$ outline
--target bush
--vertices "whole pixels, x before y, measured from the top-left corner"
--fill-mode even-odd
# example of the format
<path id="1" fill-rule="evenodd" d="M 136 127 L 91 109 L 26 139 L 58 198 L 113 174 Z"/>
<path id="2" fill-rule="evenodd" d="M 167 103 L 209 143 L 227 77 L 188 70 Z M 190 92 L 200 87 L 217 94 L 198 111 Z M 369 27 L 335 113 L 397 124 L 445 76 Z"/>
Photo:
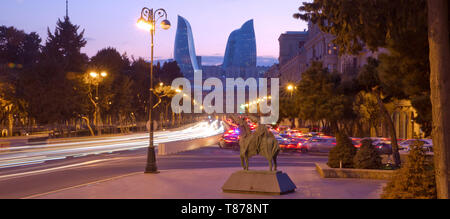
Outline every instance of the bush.
<path id="1" fill-rule="evenodd" d="M 381 169 L 382 165 L 382 159 L 379 154 L 375 147 L 372 145 L 372 141 L 370 140 L 363 140 L 362 143 L 360 150 L 357 152 L 355 157 L 354 158 L 354 164 L 355 168 L 360 169 Z"/>
<path id="2" fill-rule="evenodd" d="M 408 156 L 408 162 L 400 169 L 396 173 L 392 179 L 384 189 L 384 192 L 382 196 L 383 199 L 436 199 L 437 197 L 435 178 L 433 163 L 426 160 L 426 156 L 423 147 L 423 143 L 417 141 L 411 146 L 411 150 Z"/>
<path id="3" fill-rule="evenodd" d="M 340 165 L 342 161 L 342 168 L 352 168 L 354 167 L 354 163 L 353 161 L 356 154 L 356 149 L 353 144 L 351 140 L 344 134 L 338 133 L 337 138 L 336 136 L 337 143 L 336 147 L 335 147 L 330 151 L 329 155 L 328 166 L 332 168 L 340 168 Z"/>

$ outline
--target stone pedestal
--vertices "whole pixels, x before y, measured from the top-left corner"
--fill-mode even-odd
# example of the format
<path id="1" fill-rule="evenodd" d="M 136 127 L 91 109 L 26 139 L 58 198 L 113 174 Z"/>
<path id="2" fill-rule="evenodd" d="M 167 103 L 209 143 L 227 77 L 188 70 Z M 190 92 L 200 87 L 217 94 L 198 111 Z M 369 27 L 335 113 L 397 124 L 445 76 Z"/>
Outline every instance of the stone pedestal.
<path id="1" fill-rule="evenodd" d="M 223 186 L 222 188 L 223 192 L 232 193 L 257 193 L 273 195 L 280 195 L 295 192 L 296 186 L 292 181 L 287 174 L 283 173 L 280 171 L 239 171 L 232 174 Z"/>

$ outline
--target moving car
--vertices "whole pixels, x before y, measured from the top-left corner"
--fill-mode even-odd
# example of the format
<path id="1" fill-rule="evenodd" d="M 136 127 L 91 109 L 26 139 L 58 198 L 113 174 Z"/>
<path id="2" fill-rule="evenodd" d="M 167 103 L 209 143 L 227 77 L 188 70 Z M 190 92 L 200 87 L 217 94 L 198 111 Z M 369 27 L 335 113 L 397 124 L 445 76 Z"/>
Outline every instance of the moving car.
<path id="1" fill-rule="evenodd" d="M 384 141 L 381 141 L 375 144 L 373 144 L 378 152 L 379 152 L 380 155 L 389 155 L 393 153 L 392 147 L 391 143 L 388 143 Z"/>
<path id="2" fill-rule="evenodd" d="M 297 149 L 297 145 L 293 143 L 287 138 L 283 138 L 282 136 L 275 134 L 274 135 L 277 140 L 281 150 L 284 151 L 292 150 L 296 150 Z"/>
<path id="3" fill-rule="evenodd" d="M 353 144 L 356 148 L 360 148 L 362 145 L 362 139 L 358 138 L 351 138 Z"/>
<path id="4" fill-rule="evenodd" d="M 239 129 L 228 129 L 230 130 L 226 131 L 219 141 L 219 147 L 223 149 L 228 149 L 239 150 Z"/>
<path id="5" fill-rule="evenodd" d="M 300 150 L 303 152 L 324 152 L 328 153 L 332 148 L 336 146 L 336 138 L 328 137 L 314 137 L 309 140 L 301 145 Z"/>

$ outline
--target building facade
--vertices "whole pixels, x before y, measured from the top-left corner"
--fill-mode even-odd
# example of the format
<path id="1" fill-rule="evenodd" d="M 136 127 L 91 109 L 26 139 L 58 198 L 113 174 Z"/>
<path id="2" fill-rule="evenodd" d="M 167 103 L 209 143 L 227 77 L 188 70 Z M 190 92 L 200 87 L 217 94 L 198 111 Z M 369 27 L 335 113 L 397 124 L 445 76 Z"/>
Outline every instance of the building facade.
<path id="1" fill-rule="evenodd" d="M 280 36 L 279 39 L 280 50 L 279 59 L 279 64 L 282 66 L 292 59 L 300 54 L 307 40 L 308 36 L 308 32 L 306 31 L 288 31 Z"/>
<path id="2" fill-rule="evenodd" d="M 337 46 L 332 43 L 335 38 L 333 35 L 322 32 L 317 25 L 315 25 L 310 22 L 308 26 L 309 27 L 308 34 L 308 39 L 304 46 L 304 49 L 307 65 L 308 68 L 314 61 L 318 62 L 322 62 L 324 67 L 328 68 L 331 71 L 338 71 L 340 63 L 339 61 L 338 50 Z"/>
<path id="3" fill-rule="evenodd" d="M 413 118 L 417 117 L 417 112 L 412 106 L 410 100 L 394 100 L 389 104 L 391 109 L 388 109 L 391 115 L 392 120 L 394 124 L 396 133 L 398 139 L 415 139 L 428 137 L 424 133 L 420 128 L 420 125 L 415 122 Z M 371 136 L 384 137 L 390 137 L 389 127 L 388 123 L 384 121 L 381 121 L 376 130 L 371 130 Z"/>
<path id="4" fill-rule="evenodd" d="M 174 54 L 174 58 L 177 62 L 185 78 L 189 79 L 189 80 L 193 81 L 194 77 L 194 71 L 201 70 L 201 58 L 196 56 L 194 40 L 191 26 L 189 22 L 182 16 L 178 16 L 178 23 L 175 40 Z"/>
<path id="5" fill-rule="evenodd" d="M 233 78 L 241 77 L 243 78 L 254 77 L 257 75 L 257 71 L 256 67 L 257 63 L 257 57 L 256 40 L 254 28 L 254 24 L 253 20 L 248 20 L 241 28 L 234 31 L 230 34 L 227 44 L 223 63 L 222 67 L 225 72 L 226 77 L 235 77 Z"/>
<path id="6" fill-rule="evenodd" d="M 281 85 L 291 84 L 295 84 L 301 81 L 301 73 L 307 70 L 307 64 L 306 60 L 305 53 L 301 53 L 288 61 L 283 65 L 280 65 L 279 70 L 280 77 L 280 81 Z"/>
<path id="7" fill-rule="evenodd" d="M 318 26 L 311 23 L 308 26 L 308 31 L 299 32 L 291 31 L 285 33 L 280 36 L 279 41 L 280 44 L 279 71 L 281 86 L 288 84 L 297 83 L 301 80 L 301 74 L 308 69 L 312 62 L 322 62 L 325 67 L 332 71 L 339 71 L 340 65 L 340 60 L 338 54 L 338 47 L 332 43 L 334 36 L 321 32 Z"/>

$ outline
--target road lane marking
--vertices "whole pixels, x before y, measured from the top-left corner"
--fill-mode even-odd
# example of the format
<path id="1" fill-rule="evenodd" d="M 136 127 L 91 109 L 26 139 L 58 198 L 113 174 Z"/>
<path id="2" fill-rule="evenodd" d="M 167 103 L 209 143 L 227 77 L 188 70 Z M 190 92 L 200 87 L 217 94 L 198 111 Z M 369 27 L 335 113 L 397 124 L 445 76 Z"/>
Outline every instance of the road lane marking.
<path id="1" fill-rule="evenodd" d="M 90 161 L 77 164 L 68 165 L 64 166 L 46 169 L 33 171 L 21 173 L 12 174 L 0 176 L 0 180 L 8 178 L 13 178 L 31 175 L 36 175 L 34 174 L 49 172 L 57 170 L 65 169 L 70 168 L 82 166 L 84 166 L 97 163 L 107 161 L 114 160 L 117 158 L 113 158 L 111 159 L 105 159 Z"/>
<path id="2" fill-rule="evenodd" d="M 97 184 L 122 178 L 139 174 L 142 174 L 142 172 L 137 172 L 129 174 L 114 177 L 106 179 L 96 181 L 83 184 L 65 188 L 52 191 L 38 194 L 33 195 L 21 198 L 19 199 L 31 199 L 47 195 L 51 194 L 65 191 L 73 189 L 80 188 L 86 186 Z"/>

